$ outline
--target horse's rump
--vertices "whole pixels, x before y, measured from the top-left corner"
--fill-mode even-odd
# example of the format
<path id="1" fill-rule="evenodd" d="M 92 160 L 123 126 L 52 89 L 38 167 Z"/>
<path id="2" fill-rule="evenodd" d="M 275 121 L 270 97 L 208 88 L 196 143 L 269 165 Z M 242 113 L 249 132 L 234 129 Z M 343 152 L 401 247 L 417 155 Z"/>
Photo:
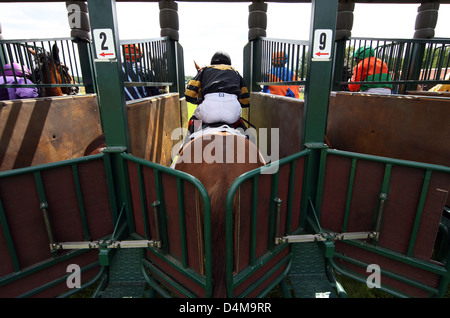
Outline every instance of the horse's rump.
<path id="1" fill-rule="evenodd" d="M 89 143 L 84 152 L 84 156 L 92 155 L 101 153 L 104 148 L 106 147 L 105 135 L 103 134 L 101 134 Z"/>
<path id="2" fill-rule="evenodd" d="M 264 165 L 264 160 L 254 143 L 244 137 L 227 133 L 216 133 L 209 135 L 205 135 L 195 138 L 184 146 L 175 164 L 176 169 L 190 174 L 200 180 L 209 194 L 211 206 L 211 227 L 213 250 L 212 248 L 213 276 L 214 285 L 213 288 L 213 297 L 226 297 L 226 283 L 225 222 L 225 203 L 228 190 L 237 177 L 246 172 L 255 169 Z M 233 206 L 236 207 L 237 202 L 236 198 Z M 237 209 L 233 208 L 233 213 L 236 214 Z"/>

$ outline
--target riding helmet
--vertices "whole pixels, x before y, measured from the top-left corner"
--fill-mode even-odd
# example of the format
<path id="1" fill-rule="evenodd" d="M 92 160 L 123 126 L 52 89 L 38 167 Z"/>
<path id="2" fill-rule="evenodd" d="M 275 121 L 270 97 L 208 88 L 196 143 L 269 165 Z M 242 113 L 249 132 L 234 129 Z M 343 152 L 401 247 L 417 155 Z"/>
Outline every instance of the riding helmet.
<path id="1" fill-rule="evenodd" d="M 366 58 L 375 56 L 375 52 L 374 49 L 368 46 L 366 47 L 361 47 L 355 51 L 354 55 L 353 56 L 358 59 L 361 60 L 365 59 Z"/>
<path id="2" fill-rule="evenodd" d="M 14 76 L 12 75 L 21 76 L 31 76 L 31 72 L 28 68 L 17 63 L 13 63 L 11 64 L 7 64 L 3 66 L 4 74 L 6 76 Z"/>
<path id="3" fill-rule="evenodd" d="M 124 51 L 126 60 L 129 61 L 135 62 L 135 59 L 140 60 L 141 58 L 141 53 L 138 46 L 134 44 L 129 44 L 131 45 L 126 44 L 128 45 L 124 45 Z"/>
<path id="4" fill-rule="evenodd" d="M 222 64 L 231 65 L 231 59 L 228 53 L 221 51 L 217 51 L 213 56 L 211 60 L 211 65 Z"/>

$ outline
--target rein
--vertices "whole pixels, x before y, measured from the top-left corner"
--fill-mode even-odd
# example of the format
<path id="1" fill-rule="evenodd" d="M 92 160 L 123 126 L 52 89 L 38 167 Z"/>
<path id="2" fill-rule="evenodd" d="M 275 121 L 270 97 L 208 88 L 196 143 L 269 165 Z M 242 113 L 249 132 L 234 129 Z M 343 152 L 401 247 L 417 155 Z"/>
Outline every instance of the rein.
<path id="1" fill-rule="evenodd" d="M 35 55 L 35 58 L 37 66 L 33 70 L 33 75 L 36 84 L 73 84 L 73 79 L 69 73 L 67 66 L 54 59 L 49 52 L 44 51 Z M 41 96 L 46 96 L 46 91 L 44 87 L 38 87 L 40 97 Z M 75 95 L 78 91 L 78 87 L 70 87 L 70 91 L 69 95 Z M 47 74 L 49 83 L 44 83 L 44 69 Z M 58 73 L 61 79 L 61 83 L 58 83 L 56 76 Z M 53 71 L 49 70 L 51 65 L 53 66 Z M 50 76 L 52 72 L 54 76 Z"/>

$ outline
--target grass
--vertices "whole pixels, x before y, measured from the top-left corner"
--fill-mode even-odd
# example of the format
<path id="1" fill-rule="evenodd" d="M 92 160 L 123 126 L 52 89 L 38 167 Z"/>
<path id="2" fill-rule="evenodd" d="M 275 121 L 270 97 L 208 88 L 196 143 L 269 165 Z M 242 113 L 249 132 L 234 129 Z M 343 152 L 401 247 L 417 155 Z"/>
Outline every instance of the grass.
<path id="1" fill-rule="evenodd" d="M 343 287 L 349 298 L 395 298 L 388 293 L 376 288 L 368 288 L 366 284 L 347 277 L 342 275 L 338 275 L 338 281 Z"/>
<path id="2" fill-rule="evenodd" d="M 391 298 L 396 298 L 388 293 L 376 288 L 371 289 L 367 287 L 365 283 L 362 283 L 342 275 L 337 275 L 337 279 L 344 289 L 347 294 L 348 298 L 358 298 L 365 299 L 376 298 L 380 299 Z M 98 286 L 98 284 L 94 284 L 94 285 L 71 296 L 70 298 L 90 298 L 93 294 Z M 278 298 L 284 298 L 280 287 L 278 286 L 268 293 L 265 298 L 273 299 Z M 445 295 L 444 298 L 450 298 L 450 286 L 449 286 Z M 159 298 L 161 297 L 157 292 L 155 297 Z"/>

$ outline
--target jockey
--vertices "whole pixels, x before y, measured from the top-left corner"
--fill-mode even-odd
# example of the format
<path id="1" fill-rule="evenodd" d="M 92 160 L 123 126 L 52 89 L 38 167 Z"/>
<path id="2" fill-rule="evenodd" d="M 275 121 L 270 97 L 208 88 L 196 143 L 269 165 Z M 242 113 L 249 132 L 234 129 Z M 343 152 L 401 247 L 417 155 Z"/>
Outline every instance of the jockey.
<path id="1" fill-rule="evenodd" d="M 134 44 L 124 45 L 124 53 L 126 62 L 122 65 L 123 76 L 124 82 L 145 82 L 150 81 L 151 77 L 154 76 L 153 72 L 149 72 L 144 70 L 140 64 L 140 62 L 142 55 L 138 47 Z M 159 95 L 161 93 L 157 87 L 141 86 L 137 86 L 135 87 L 124 87 L 125 95 L 127 101 L 132 100 L 139 99 L 151 96 Z"/>
<path id="2" fill-rule="evenodd" d="M 267 76 L 267 82 L 273 82 L 296 81 L 298 79 L 295 73 L 287 68 L 286 65 L 288 58 L 287 54 L 284 52 L 275 52 L 272 56 L 272 68 Z M 290 97 L 299 98 L 299 85 L 273 85 L 267 86 L 267 85 L 263 87 L 263 92 L 278 95 Z"/>
<path id="3" fill-rule="evenodd" d="M 370 81 L 390 81 L 392 80 L 385 62 L 380 59 L 375 57 L 375 51 L 370 47 L 360 47 L 353 55 L 356 59 L 357 64 L 354 68 L 352 77 L 349 82 Z M 371 93 L 386 94 L 391 94 L 392 88 L 392 84 L 375 83 L 371 84 L 349 84 L 349 91 L 359 91 Z"/>
<path id="4" fill-rule="evenodd" d="M 185 95 L 187 101 L 198 105 L 189 123 L 189 131 L 192 133 L 194 129 L 195 119 L 201 120 L 205 124 L 222 123 L 234 125 L 234 128 L 240 127 L 245 130 L 246 128 L 241 119 L 241 107 L 249 107 L 250 101 L 248 90 L 241 75 L 231 65 L 231 59 L 227 53 L 218 51 L 214 54 L 211 61 L 211 65 L 200 69 L 197 75 L 188 83 Z"/>
<path id="5" fill-rule="evenodd" d="M 29 85 L 34 83 L 31 80 L 31 71 L 27 68 L 16 63 L 8 64 L 3 66 L 3 75 L 0 71 L 0 84 L 17 84 L 22 85 L 27 84 Z M 17 99 L 34 98 L 38 97 L 38 91 L 36 87 L 19 87 L 17 88 L 0 88 L 0 100 L 10 100 Z"/>

